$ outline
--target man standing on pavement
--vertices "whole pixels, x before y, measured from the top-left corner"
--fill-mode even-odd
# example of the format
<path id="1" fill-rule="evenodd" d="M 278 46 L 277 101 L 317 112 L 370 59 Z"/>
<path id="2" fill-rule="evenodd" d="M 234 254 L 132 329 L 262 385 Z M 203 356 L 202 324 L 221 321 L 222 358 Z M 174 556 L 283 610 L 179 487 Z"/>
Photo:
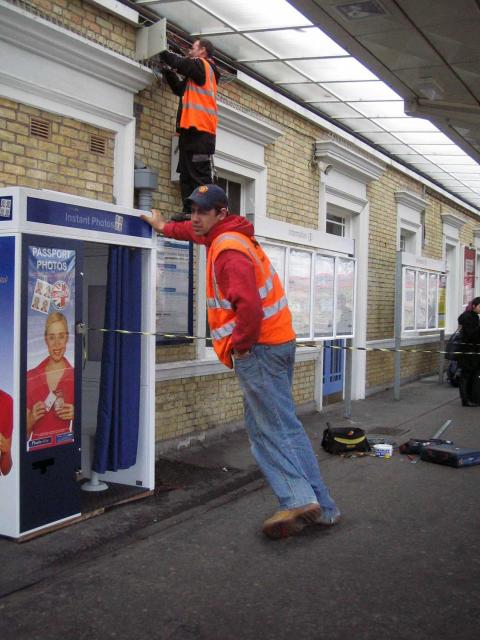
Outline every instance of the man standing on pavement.
<path id="1" fill-rule="evenodd" d="M 142 216 L 154 229 L 168 237 L 207 245 L 206 289 L 209 325 L 216 355 L 228 368 L 234 368 L 244 396 L 245 421 L 253 455 L 279 501 L 281 509 L 263 523 L 263 532 L 270 538 L 282 538 L 297 534 L 306 526 L 315 525 L 331 526 L 338 522 L 340 514 L 324 483 L 310 442 L 296 414 L 291 390 L 293 377 L 296 344 L 291 315 L 281 283 L 267 256 L 255 238 L 253 225 L 243 217 L 229 213 L 227 195 L 218 185 L 209 184 L 195 189 L 188 199 L 191 210 L 191 222 L 166 222 L 158 210 L 152 210 L 152 216 Z"/>
<path id="2" fill-rule="evenodd" d="M 221 75 L 212 59 L 214 48 L 209 40 L 199 39 L 193 42 L 187 56 L 183 57 L 168 51 L 160 52 L 160 59 L 171 68 L 163 70 L 164 75 L 173 92 L 180 97 L 176 127 L 179 137 L 179 161 L 177 170 L 180 175 L 180 185 L 184 214 L 171 219 L 183 220 L 189 212 L 186 201 L 191 192 L 198 186 L 213 182 L 213 156 L 215 151 L 217 124 L 217 84 Z M 176 72 L 171 69 L 178 71 L 184 78 L 180 79 Z"/>

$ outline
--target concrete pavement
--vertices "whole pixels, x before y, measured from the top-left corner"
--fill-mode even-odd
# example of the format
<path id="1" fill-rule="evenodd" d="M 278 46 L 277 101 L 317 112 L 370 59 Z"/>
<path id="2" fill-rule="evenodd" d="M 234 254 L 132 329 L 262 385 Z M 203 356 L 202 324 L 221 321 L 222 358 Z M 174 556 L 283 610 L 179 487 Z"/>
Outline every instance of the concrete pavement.
<path id="1" fill-rule="evenodd" d="M 326 420 L 336 426 L 355 423 L 374 436 L 384 437 L 399 444 L 410 437 L 431 437 L 447 419 L 452 421 L 444 435 L 462 446 L 480 446 L 480 409 L 460 407 L 457 390 L 428 378 L 402 387 L 402 400 L 394 402 L 391 390 L 352 404 L 352 420 L 344 420 L 342 404 L 332 405 L 320 414 L 311 414 L 302 418 L 318 454 L 323 473 L 344 514 L 344 524 L 325 535 L 331 560 L 321 568 L 335 584 L 327 607 L 333 612 L 335 603 L 342 604 L 342 591 L 337 580 L 351 581 L 347 591 L 358 618 L 363 610 L 377 616 L 374 627 L 378 633 L 381 624 L 399 624 L 400 613 L 386 614 L 367 600 L 368 590 L 389 609 L 402 594 L 395 588 L 392 596 L 380 595 L 379 584 L 391 589 L 391 571 L 400 578 L 403 591 L 423 582 L 425 573 L 435 577 L 432 583 L 436 599 L 452 590 L 457 608 L 463 602 L 470 615 L 476 612 L 478 620 L 478 569 L 480 562 L 478 540 L 480 467 L 455 470 L 423 462 L 414 463 L 397 453 L 390 461 L 376 458 L 347 459 L 328 455 L 319 447 Z M 249 545 L 255 548 L 255 561 L 272 584 L 288 580 L 282 568 L 277 576 L 271 563 L 278 554 L 288 563 L 289 549 L 297 550 L 291 556 L 306 566 L 310 589 L 321 588 L 308 566 L 308 549 L 312 550 L 314 534 L 276 543 L 264 541 L 259 531 L 262 519 L 275 510 L 275 500 L 261 482 L 244 433 L 234 433 L 204 447 L 168 454 L 163 463 L 169 483 L 176 468 L 182 469 L 177 481 L 184 487 L 114 509 L 105 514 L 21 545 L 0 539 L 0 620 L 14 620 L 22 607 L 39 615 L 43 597 L 53 607 L 56 595 L 63 593 L 66 617 L 72 625 L 75 617 L 66 585 L 77 578 L 76 598 L 86 598 L 81 585 L 87 585 L 87 576 L 99 571 L 104 581 L 123 579 L 122 558 L 136 556 L 127 573 L 142 593 L 154 579 L 150 570 L 136 576 L 134 566 L 151 566 L 161 578 L 162 587 L 200 605 L 195 588 L 179 584 L 170 574 L 171 569 L 159 561 L 152 548 L 168 538 L 179 580 L 187 580 L 188 571 L 198 577 L 199 567 L 209 563 L 225 578 L 216 558 L 217 550 L 247 558 Z M 237 636 L 228 631 L 228 615 L 224 611 L 222 635 L 195 635 L 194 617 L 184 631 L 164 612 L 171 634 L 151 636 L 161 638 L 245 638 L 254 637 L 252 628 Z M 197 535 L 207 517 L 206 537 L 199 541 L 201 556 L 191 555 L 185 536 Z M 110 599 L 107 589 L 102 596 L 103 604 L 121 608 L 121 592 L 114 588 Z M 35 626 L 24 619 L 13 635 L 1 637 L 31 637 Z M 342 636 L 339 626 L 329 628 L 330 637 L 370 637 L 366 626 L 359 635 Z M 350 560 L 350 566 L 335 567 L 340 548 Z M 368 554 L 369 564 L 353 553 L 357 547 Z M 246 588 L 246 576 L 237 575 L 233 583 Z M 155 588 L 148 596 L 150 610 L 159 594 Z M 432 613 L 434 601 L 422 595 L 426 609 Z M 51 633 L 66 631 L 67 627 L 51 626 Z M 116 637 L 135 637 L 129 625 L 130 635 L 116 631 Z M 405 594 L 410 607 L 415 603 L 412 594 Z M 102 624 L 116 628 L 107 615 Z M 243 542 L 234 549 L 240 530 Z M 210 584 L 210 596 L 214 598 L 215 584 Z M 201 612 L 202 624 L 211 624 Z M 418 611 L 408 613 L 417 621 Z M 382 637 L 414 637 L 402 634 Z M 237 563 L 237 573 L 242 571 L 242 562 Z M 229 590 L 230 605 L 235 595 Z M 254 571 L 251 558 L 246 564 Z M 429 548 L 434 566 L 429 564 Z"/>

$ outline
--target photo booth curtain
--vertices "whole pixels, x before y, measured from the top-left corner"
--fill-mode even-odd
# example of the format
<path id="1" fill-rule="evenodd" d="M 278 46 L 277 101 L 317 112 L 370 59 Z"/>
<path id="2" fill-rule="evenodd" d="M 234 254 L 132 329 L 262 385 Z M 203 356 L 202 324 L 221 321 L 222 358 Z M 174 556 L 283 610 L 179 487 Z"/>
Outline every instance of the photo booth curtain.
<path id="1" fill-rule="evenodd" d="M 141 336 L 106 332 L 104 336 L 101 367 L 100 388 L 95 445 L 95 451 L 92 469 L 98 473 L 129 468 L 136 463 L 139 423 L 141 348 Z M 105 319 L 104 328 L 141 331 L 141 250 L 127 247 L 111 246 L 109 250 Z"/>

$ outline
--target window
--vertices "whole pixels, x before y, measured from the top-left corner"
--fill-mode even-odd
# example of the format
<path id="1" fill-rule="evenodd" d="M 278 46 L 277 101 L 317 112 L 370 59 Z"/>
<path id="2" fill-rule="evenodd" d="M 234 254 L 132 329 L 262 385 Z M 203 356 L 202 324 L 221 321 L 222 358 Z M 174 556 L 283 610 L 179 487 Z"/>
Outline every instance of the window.
<path id="1" fill-rule="evenodd" d="M 417 233 L 409 229 L 401 228 L 400 231 L 400 250 L 404 252 L 415 254 L 417 253 Z"/>
<path id="2" fill-rule="evenodd" d="M 327 211 L 326 224 L 326 233 L 339 236 L 341 237 L 345 237 L 345 233 L 346 223 L 344 216 L 334 215 Z"/>
<path id="3" fill-rule="evenodd" d="M 444 315 L 444 295 L 445 279 L 441 273 L 410 267 L 403 267 L 403 309 L 402 328 L 404 332 L 435 330 L 442 327 Z"/>
<path id="4" fill-rule="evenodd" d="M 422 256 L 422 247 L 424 232 L 424 213 L 427 203 L 419 195 L 405 191 L 399 191 L 395 193 L 395 198 L 397 206 L 397 249 L 403 252 L 418 256 Z"/>
<path id="5" fill-rule="evenodd" d="M 222 177 L 217 177 L 217 183 L 226 193 L 228 198 L 229 204 L 229 211 L 236 214 L 242 214 L 242 184 L 233 180 Z"/>
<path id="6" fill-rule="evenodd" d="M 276 271 L 281 275 L 286 274 L 286 293 L 297 338 L 307 340 L 331 339 L 337 337 L 353 337 L 355 290 L 355 260 L 348 257 L 325 255 L 314 250 L 307 250 L 267 243 L 261 243 Z"/>

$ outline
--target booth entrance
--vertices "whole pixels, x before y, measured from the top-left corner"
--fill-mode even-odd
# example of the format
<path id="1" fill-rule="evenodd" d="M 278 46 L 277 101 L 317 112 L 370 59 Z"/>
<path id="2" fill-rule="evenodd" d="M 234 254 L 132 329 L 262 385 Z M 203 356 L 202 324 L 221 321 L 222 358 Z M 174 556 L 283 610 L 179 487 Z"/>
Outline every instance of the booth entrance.
<path id="1" fill-rule="evenodd" d="M 0 461 L 0 535 L 23 539 L 82 517 L 110 505 L 142 497 L 154 489 L 154 461 L 155 271 L 156 257 L 155 240 L 148 225 L 139 220 L 140 212 L 55 192 L 16 188 L 0 190 L 0 355 L 3 370 L 0 382 L 0 399 L 7 408 L 1 423 L 3 441 L 10 441 L 9 460 L 3 452 Z M 105 491 L 82 491 L 82 487 L 104 483 Z M 99 331 L 104 328 L 132 332 Z"/>

